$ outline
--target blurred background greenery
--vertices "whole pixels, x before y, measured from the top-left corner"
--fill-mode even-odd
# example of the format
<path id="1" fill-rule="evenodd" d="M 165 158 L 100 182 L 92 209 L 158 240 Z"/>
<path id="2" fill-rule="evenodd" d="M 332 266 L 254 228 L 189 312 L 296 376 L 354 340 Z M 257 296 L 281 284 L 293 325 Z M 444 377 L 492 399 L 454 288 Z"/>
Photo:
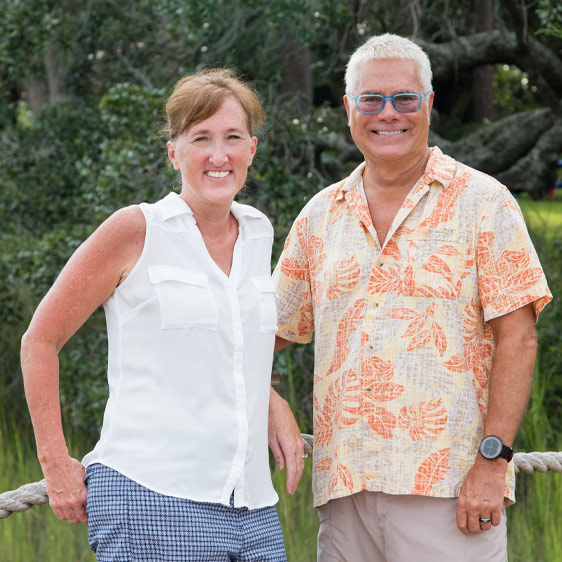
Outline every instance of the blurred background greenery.
<path id="1" fill-rule="evenodd" d="M 320 189 L 347 175 L 362 158 L 349 137 L 342 101 L 344 67 L 352 51 L 369 36 L 389 31 L 414 38 L 430 55 L 434 71 L 435 104 L 429 143 L 501 180 L 518 196 L 555 297 L 538 324 L 540 347 L 531 406 L 517 444 L 518 450 L 562 450 L 562 306 L 559 301 L 562 294 L 562 200 L 556 186 L 562 181 L 562 66 L 562 5 L 556 1 L 540 0 L 525 4 L 515 0 L 401 0 L 383 2 L 325 0 L 0 0 L 0 319 L 0 491 L 41 478 L 24 398 L 19 363 L 19 341 L 37 304 L 75 248 L 116 208 L 142 201 L 155 201 L 175 186 L 175 176 L 166 161 L 162 106 L 173 85 L 182 75 L 207 67 L 231 66 L 258 91 L 269 116 L 242 199 L 266 212 L 275 230 L 274 266 L 292 221 L 306 201 Z M 65 427 L 78 457 L 87 452 L 96 438 L 107 394 L 105 321 L 101 309 L 86 324 L 61 353 L 61 391 Z M 519 503 L 509 510 L 511 560 L 562 560 L 561 532 L 554 522 L 562 520 L 562 475 L 523 476 L 519 477 Z M 83 530 L 56 521 L 45 506 L 0 522 L 0 560 L 90 560 Z M 309 465 L 297 496 L 283 497 L 279 506 L 291 561 L 314 560 L 317 519 L 311 504 Z M 303 431 L 311 433 L 313 353 L 310 346 L 298 346 L 276 356 L 275 367 L 284 375 L 280 392 L 291 402 Z M 284 477 L 275 472 L 278 491 Z"/>

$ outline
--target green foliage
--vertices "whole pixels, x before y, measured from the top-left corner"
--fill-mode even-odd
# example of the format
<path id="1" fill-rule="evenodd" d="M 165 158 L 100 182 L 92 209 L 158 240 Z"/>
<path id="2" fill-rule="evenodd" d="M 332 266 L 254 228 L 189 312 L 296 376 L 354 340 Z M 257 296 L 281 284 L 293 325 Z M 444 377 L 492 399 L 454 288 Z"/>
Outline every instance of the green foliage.
<path id="1" fill-rule="evenodd" d="M 0 221 L 8 232 L 32 232 L 35 236 L 62 224 L 82 224 L 88 212 L 81 199 L 82 187 L 79 181 L 76 164 L 82 158 L 95 158 L 98 153 L 98 146 L 103 134 L 99 129 L 99 110 L 76 99 L 70 102 L 46 106 L 33 115 L 25 115 L 19 118 L 17 124 L 0 132 L 0 165 L 2 169 L 0 180 Z"/>
<path id="2" fill-rule="evenodd" d="M 557 0 L 540 0 L 537 11 L 542 27 L 539 31 L 540 34 L 549 35 L 562 40 L 562 5 Z"/>
<path id="3" fill-rule="evenodd" d="M 502 118 L 512 114 L 540 107 L 534 96 L 537 89 L 534 85 L 530 84 L 527 74 L 523 72 L 516 67 L 508 65 L 497 65 L 495 69 L 493 82 L 494 92 L 494 104 L 498 118 Z"/>
<path id="4" fill-rule="evenodd" d="M 99 154 L 94 158 L 87 154 L 75 165 L 84 187 L 84 203 L 91 210 L 95 223 L 100 222 L 119 207 L 147 200 L 154 201 L 169 191 L 173 176 L 166 164 L 167 159 L 165 141 L 159 133 L 164 124 L 161 112 L 167 96 L 163 89 L 148 88 L 128 83 L 121 83 L 111 87 L 101 99 L 99 105 L 99 115 L 104 136 L 99 145 Z"/>

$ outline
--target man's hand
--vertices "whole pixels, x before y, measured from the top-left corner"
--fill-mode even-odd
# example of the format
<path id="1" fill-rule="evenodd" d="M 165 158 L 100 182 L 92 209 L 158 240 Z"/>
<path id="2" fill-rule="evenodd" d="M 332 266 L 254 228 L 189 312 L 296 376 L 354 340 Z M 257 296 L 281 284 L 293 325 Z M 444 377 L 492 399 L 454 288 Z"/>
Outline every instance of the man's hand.
<path id="1" fill-rule="evenodd" d="M 72 523 L 83 523 L 87 525 L 88 519 L 86 511 L 87 488 L 84 482 L 85 470 L 79 461 L 68 456 L 52 462 L 42 464 L 50 505 L 57 518 Z"/>
<path id="2" fill-rule="evenodd" d="M 286 491 L 291 494 L 295 492 L 304 468 L 304 442 L 295 419 L 287 402 L 271 388 L 269 407 L 269 422 L 268 427 L 269 445 L 280 470 L 286 467 Z"/>
<path id="3" fill-rule="evenodd" d="M 466 535 L 476 534 L 490 529 L 491 525 L 498 526 L 501 520 L 505 489 L 505 476 L 507 468 L 507 462 L 503 459 L 487 460 L 478 455 L 476 462 L 468 473 L 459 493 L 456 519 L 458 528 Z M 491 518 L 491 523 L 481 523 L 479 519 Z"/>

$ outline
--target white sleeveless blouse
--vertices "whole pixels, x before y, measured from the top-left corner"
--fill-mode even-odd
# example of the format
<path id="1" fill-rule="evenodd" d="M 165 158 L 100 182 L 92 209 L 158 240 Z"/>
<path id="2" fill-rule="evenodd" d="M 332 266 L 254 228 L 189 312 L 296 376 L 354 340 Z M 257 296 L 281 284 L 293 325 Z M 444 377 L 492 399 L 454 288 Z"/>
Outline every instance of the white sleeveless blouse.
<path id="1" fill-rule="evenodd" d="M 97 462 L 107 465 L 147 488 L 166 495 L 227 505 L 234 490 L 234 507 L 258 508 L 275 504 L 279 500 L 271 482 L 267 441 L 270 377 L 277 320 L 270 266 L 273 230 L 268 219 L 256 209 L 233 202 L 231 210 L 239 224 L 239 234 L 234 249 L 230 276 L 225 275 L 209 255 L 190 208 L 178 194 L 171 193 L 156 203 L 139 205 L 146 219 L 146 236 L 143 252 L 131 273 L 104 304 L 109 340 L 108 376 L 109 394 L 99 443 L 83 460 L 84 466 Z"/>

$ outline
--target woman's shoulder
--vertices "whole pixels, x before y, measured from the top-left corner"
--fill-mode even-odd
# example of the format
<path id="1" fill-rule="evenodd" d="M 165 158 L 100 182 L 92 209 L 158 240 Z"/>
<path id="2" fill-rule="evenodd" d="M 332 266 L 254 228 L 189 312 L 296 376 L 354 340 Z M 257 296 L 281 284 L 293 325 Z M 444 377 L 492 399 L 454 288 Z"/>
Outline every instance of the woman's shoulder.
<path id="1" fill-rule="evenodd" d="M 120 240 L 134 239 L 140 236 L 144 238 L 146 227 L 146 219 L 139 205 L 131 205 L 119 209 L 112 214 L 99 226 L 98 231 L 108 232 L 107 234 Z"/>

